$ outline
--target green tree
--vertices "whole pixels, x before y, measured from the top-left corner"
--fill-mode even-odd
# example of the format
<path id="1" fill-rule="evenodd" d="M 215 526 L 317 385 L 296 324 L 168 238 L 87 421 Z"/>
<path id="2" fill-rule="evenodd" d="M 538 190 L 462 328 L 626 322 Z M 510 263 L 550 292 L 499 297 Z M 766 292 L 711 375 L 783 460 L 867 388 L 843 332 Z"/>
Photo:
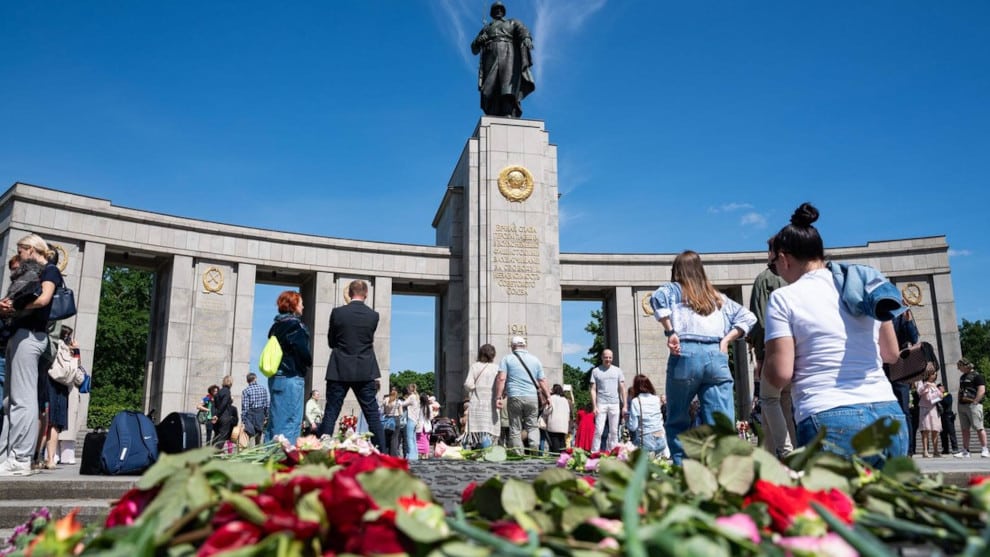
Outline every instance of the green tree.
<path id="1" fill-rule="evenodd" d="M 984 321 L 969 321 L 964 319 L 960 328 L 960 343 L 963 356 L 971 361 L 975 366 L 976 370 L 982 374 L 986 382 L 990 385 L 990 377 L 988 373 L 990 369 L 990 320 Z M 990 397 L 984 396 L 982 403 L 984 408 L 984 425 L 990 425 Z M 955 362 L 946 362 L 950 369 L 955 371 Z"/>
<path id="2" fill-rule="evenodd" d="M 411 383 L 416 384 L 418 393 L 429 392 L 435 394 L 435 372 L 429 372 L 421 373 L 408 369 L 398 373 L 394 373 L 390 375 L 390 385 L 398 388 L 400 395 L 404 393 L 404 389 Z"/>
<path id="3" fill-rule="evenodd" d="M 603 309 L 598 309 L 591 312 L 591 316 L 592 320 L 586 325 L 584 330 L 593 335 L 593 341 L 591 346 L 588 351 L 588 356 L 582 359 L 594 367 L 601 365 L 601 353 L 607 347 L 605 343 L 605 327 L 603 319 Z"/>
<path id="4" fill-rule="evenodd" d="M 563 367 L 563 383 L 571 385 L 574 398 L 574 411 L 584 407 L 590 405 L 590 394 L 588 385 L 585 379 L 587 373 L 578 368 L 564 362 Z"/>
<path id="5" fill-rule="evenodd" d="M 111 418 L 120 410 L 142 408 L 142 403 L 150 325 L 150 314 L 154 276 L 151 272 L 120 267 L 106 267 L 103 276 L 93 361 L 93 382 L 88 423 L 89 427 L 107 427 Z"/>

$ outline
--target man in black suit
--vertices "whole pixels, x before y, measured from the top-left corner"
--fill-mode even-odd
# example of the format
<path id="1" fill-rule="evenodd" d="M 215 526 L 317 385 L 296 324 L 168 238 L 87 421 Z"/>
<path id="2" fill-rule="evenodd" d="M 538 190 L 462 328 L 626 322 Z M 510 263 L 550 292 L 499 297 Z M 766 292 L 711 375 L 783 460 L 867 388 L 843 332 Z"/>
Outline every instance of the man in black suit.
<path id="1" fill-rule="evenodd" d="M 379 450 L 383 450 L 384 432 L 377 400 L 380 372 L 373 345 L 374 336 L 379 320 L 379 314 L 364 304 L 369 290 L 367 283 L 361 280 L 354 280 L 348 286 L 349 304 L 332 309 L 329 321 L 328 342 L 332 350 L 326 376 L 326 405 L 323 419 L 317 435 L 332 434 L 348 390 L 353 390 L 358 400 L 369 428 L 373 435 L 372 442 Z"/>

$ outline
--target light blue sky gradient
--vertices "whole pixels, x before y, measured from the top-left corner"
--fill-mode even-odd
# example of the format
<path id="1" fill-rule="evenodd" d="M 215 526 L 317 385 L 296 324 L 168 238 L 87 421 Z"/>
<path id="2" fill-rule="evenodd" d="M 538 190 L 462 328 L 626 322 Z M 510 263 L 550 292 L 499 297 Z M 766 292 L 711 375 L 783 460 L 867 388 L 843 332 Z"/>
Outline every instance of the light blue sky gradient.
<path id="1" fill-rule="evenodd" d="M 687 248 L 703 252 L 758 250 L 801 201 L 812 201 L 821 209 L 820 231 L 830 247 L 862 245 L 870 241 L 946 234 L 950 246 L 956 307 L 960 319 L 990 319 L 985 287 L 988 264 L 986 211 L 990 204 L 990 3 L 979 1 L 700 2 L 573 0 L 507 1 L 508 15 L 525 21 L 534 34 L 537 91 L 524 102 L 525 117 L 543 120 L 559 152 L 561 250 L 569 252 L 675 253 Z M 250 2 L 6 2 L 0 5 L 0 182 L 21 181 L 108 199 L 117 205 L 250 226 L 345 238 L 433 244 L 432 220 L 460 151 L 479 119 L 476 62 L 468 47 L 487 13 L 487 2 L 424 1 Z M 432 298 L 398 297 L 395 305 L 391 369 L 432 369 Z M 589 304 L 564 305 L 566 361 L 583 367 Z M 260 287 L 255 337 L 264 336 L 275 305 Z"/>

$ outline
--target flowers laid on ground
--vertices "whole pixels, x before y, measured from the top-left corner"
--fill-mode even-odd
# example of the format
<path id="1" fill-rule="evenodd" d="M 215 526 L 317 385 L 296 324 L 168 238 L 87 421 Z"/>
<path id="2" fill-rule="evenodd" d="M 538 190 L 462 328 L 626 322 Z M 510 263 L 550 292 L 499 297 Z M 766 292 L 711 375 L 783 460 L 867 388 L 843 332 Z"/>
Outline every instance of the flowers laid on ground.
<path id="1" fill-rule="evenodd" d="M 454 516 L 447 516 L 423 482 L 410 474 L 407 461 L 377 453 L 364 436 L 301 438 L 295 445 L 281 444 L 218 459 L 208 448 L 164 457 L 115 505 L 102 528 L 81 529 L 71 516 L 56 523 L 35 516 L 34 533 L 19 536 L 17 553 L 27 555 L 299 556 L 336 555 L 490 556 L 580 555 L 589 557 L 617 555 L 894 555 L 888 544 L 930 544 L 945 553 L 983 554 L 990 550 L 987 519 L 990 479 L 978 478 L 967 488 L 948 486 L 921 475 L 909 459 L 891 459 L 882 471 L 821 451 L 820 440 L 794 453 L 783 463 L 738 436 L 731 421 L 712 427 L 701 427 L 681 435 L 687 456 L 682 467 L 651 459 L 627 445 L 606 453 L 568 452 L 530 483 L 498 476 L 466 486 Z M 866 429 L 853 442 L 863 455 L 890 441 L 882 430 Z M 460 453 L 445 446 L 442 455 Z"/>
<path id="2" fill-rule="evenodd" d="M 345 438 L 356 431 L 358 423 L 358 417 L 352 414 L 341 417 L 339 424 L 339 428 L 341 437 Z"/>

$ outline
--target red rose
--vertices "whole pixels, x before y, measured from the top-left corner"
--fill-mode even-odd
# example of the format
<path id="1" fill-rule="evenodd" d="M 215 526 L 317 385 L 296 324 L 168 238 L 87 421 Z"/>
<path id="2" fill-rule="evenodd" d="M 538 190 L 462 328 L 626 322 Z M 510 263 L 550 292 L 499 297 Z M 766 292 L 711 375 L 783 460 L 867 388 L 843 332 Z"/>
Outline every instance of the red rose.
<path id="1" fill-rule="evenodd" d="M 255 544 L 262 539 L 262 530 L 257 526 L 247 521 L 234 521 L 225 524 L 211 534 L 197 552 L 197 557 L 208 557 L 237 548 Z"/>
<path id="2" fill-rule="evenodd" d="M 581 476 L 580 479 L 584 481 L 588 484 L 588 486 L 593 488 L 595 486 L 596 480 L 594 477 L 590 476 Z"/>
<path id="3" fill-rule="evenodd" d="M 429 507 L 431 503 L 420 500 L 415 494 L 411 496 L 398 497 L 396 501 L 398 506 L 408 513 L 410 513 L 419 508 Z"/>
<path id="4" fill-rule="evenodd" d="M 809 506 L 812 501 L 820 503 L 845 522 L 851 524 L 854 504 L 848 495 L 836 489 L 812 492 L 802 487 L 781 486 L 759 479 L 754 485 L 752 494 L 745 499 L 743 507 L 755 502 L 766 503 L 773 522 L 773 530 L 784 534 L 800 517 L 816 519 L 818 514 Z"/>
<path id="5" fill-rule="evenodd" d="M 348 536 L 343 552 L 361 555 L 377 555 L 411 553 L 414 549 L 414 544 L 397 529 L 394 523 L 394 513 L 390 515 L 386 513 L 373 522 L 365 523 L 358 534 Z"/>
<path id="6" fill-rule="evenodd" d="M 477 482 L 472 481 L 466 486 L 462 492 L 461 499 L 462 505 L 467 503 L 472 497 L 477 486 Z"/>
<path id="7" fill-rule="evenodd" d="M 985 482 L 990 481 L 990 476 L 970 476 L 968 483 L 969 486 L 974 486 L 981 485 Z"/>
<path id="8" fill-rule="evenodd" d="M 105 528 L 112 528 L 116 526 L 131 525 L 141 514 L 148 505 L 157 495 L 160 490 L 160 486 L 149 490 L 142 490 L 134 488 L 126 492 L 109 512 L 105 524 Z"/>
<path id="9" fill-rule="evenodd" d="M 515 543 L 524 543 L 528 542 L 528 534 L 520 525 L 513 521 L 509 520 L 500 520 L 492 523 L 489 530 L 494 534 Z"/>
<path id="10" fill-rule="evenodd" d="M 362 488 L 355 478 L 336 473 L 333 477 L 328 487 L 320 491 L 319 498 L 325 509 L 332 527 L 341 528 L 358 524 L 366 512 L 371 509 L 378 509 L 377 505 Z"/>
<path id="11" fill-rule="evenodd" d="M 855 509 L 855 505 L 852 499 L 845 493 L 837 489 L 833 488 L 826 491 L 812 492 L 812 499 L 824 506 L 835 515 L 846 523 L 853 524 L 853 513 Z"/>
<path id="12" fill-rule="evenodd" d="M 343 466 L 345 469 L 337 474 L 344 473 L 345 475 L 353 477 L 361 473 L 374 471 L 375 469 L 384 468 L 404 470 L 408 470 L 408 462 L 404 459 L 380 454 L 362 455 L 356 452 L 350 451 L 337 451 L 335 460 L 336 464 Z"/>

